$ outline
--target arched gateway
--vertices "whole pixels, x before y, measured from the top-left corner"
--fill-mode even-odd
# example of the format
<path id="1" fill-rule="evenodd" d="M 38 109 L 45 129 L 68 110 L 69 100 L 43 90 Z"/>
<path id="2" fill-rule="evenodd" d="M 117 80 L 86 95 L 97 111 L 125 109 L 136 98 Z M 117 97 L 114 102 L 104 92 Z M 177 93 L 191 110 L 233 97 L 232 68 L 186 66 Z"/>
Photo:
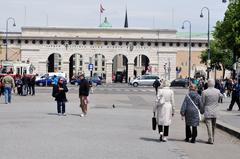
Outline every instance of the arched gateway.
<path id="1" fill-rule="evenodd" d="M 16 37 L 21 44 L 20 47 L 21 49 L 22 61 L 27 61 L 30 57 L 30 62 L 34 65 L 36 74 L 44 74 L 48 72 L 61 71 L 66 73 L 70 79 L 70 77 L 80 72 L 85 74 L 86 76 L 90 76 L 92 70 L 92 75 L 96 75 L 104 77 L 107 83 L 113 82 L 113 75 L 120 71 L 124 77 L 122 82 L 126 82 L 130 79 L 145 73 L 158 75 L 158 76 L 163 79 L 165 71 L 163 66 L 167 62 L 170 68 L 169 74 L 170 80 L 176 79 L 176 55 L 178 50 L 188 51 L 184 44 L 189 41 L 186 39 L 180 39 L 176 37 L 176 30 L 164 30 L 158 29 L 154 30 L 148 29 L 136 29 L 96 28 L 66 28 L 48 27 L 44 28 L 34 27 L 23 27 L 22 29 L 21 36 Z M 195 45 L 195 50 L 201 51 L 205 48 L 201 45 Z M 89 71 L 89 65 L 92 64 L 93 68 Z M 197 41 L 206 44 L 206 40 L 202 41 Z"/>

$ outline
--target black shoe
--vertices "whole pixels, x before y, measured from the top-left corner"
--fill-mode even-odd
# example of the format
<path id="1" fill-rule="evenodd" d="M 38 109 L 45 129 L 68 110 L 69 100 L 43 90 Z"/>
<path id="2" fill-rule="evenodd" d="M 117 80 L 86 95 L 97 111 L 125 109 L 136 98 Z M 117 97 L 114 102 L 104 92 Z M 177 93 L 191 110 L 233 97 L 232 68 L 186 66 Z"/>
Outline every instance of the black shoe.
<path id="1" fill-rule="evenodd" d="M 189 142 L 189 138 L 185 138 L 185 140 L 184 138 L 185 142 Z"/>
<path id="2" fill-rule="evenodd" d="M 232 109 L 228 108 L 227 111 L 232 111 Z"/>
<path id="3" fill-rule="evenodd" d="M 191 143 L 195 143 L 196 142 L 195 139 L 192 138 L 191 141 Z"/>
<path id="4" fill-rule="evenodd" d="M 163 141 L 162 135 L 161 134 L 159 140 L 162 141 Z"/>
<path id="5" fill-rule="evenodd" d="M 209 142 L 209 141 L 205 143 L 213 145 L 213 142 Z"/>

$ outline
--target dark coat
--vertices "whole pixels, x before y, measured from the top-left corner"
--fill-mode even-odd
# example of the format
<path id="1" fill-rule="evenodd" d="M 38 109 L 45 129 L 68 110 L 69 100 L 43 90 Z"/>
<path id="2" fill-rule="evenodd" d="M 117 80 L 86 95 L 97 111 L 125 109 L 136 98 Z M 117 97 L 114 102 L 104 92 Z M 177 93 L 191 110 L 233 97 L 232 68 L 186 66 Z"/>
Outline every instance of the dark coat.
<path id="1" fill-rule="evenodd" d="M 57 101 L 61 101 L 66 102 L 67 100 L 66 96 L 66 92 L 68 92 L 68 89 L 66 85 L 64 84 L 62 85 L 54 85 L 53 87 L 52 96 L 55 97 L 56 102 Z M 59 90 L 59 88 L 63 88 L 63 90 Z"/>
<path id="2" fill-rule="evenodd" d="M 200 110 L 202 110 L 202 103 L 200 95 L 196 92 L 192 91 L 190 91 L 188 95 L 189 95 L 189 97 L 186 96 L 183 102 L 180 113 L 181 113 L 181 115 L 185 116 L 185 119 L 186 125 L 191 126 L 198 126 L 199 124 L 200 118 L 199 120 L 199 115 L 198 111 L 193 104 L 189 98 L 190 97 L 195 104 L 198 108 Z"/>
<path id="3" fill-rule="evenodd" d="M 89 94 L 89 83 L 86 79 L 82 79 L 79 86 L 79 96 L 88 96 Z"/>

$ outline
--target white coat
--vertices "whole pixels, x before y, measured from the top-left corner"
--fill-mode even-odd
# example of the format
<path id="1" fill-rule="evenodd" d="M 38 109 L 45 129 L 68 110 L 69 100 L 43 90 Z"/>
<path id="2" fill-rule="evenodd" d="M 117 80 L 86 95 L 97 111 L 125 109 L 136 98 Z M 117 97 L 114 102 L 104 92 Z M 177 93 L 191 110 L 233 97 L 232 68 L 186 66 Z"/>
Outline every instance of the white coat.
<path id="1" fill-rule="evenodd" d="M 165 103 L 161 105 L 158 105 L 157 102 L 155 102 L 155 104 L 153 110 L 153 111 L 156 115 L 156 117 L 158 125 L 170 126 L 169 125 L 171 124 L 171 120 L 172 116 L 174 113 L 175 106 L 174 101 L 174 92 L 168 87 L 164 87 L 161 89 L 159 89 L 156 101 L 162 97 L 164 97 Z"/>

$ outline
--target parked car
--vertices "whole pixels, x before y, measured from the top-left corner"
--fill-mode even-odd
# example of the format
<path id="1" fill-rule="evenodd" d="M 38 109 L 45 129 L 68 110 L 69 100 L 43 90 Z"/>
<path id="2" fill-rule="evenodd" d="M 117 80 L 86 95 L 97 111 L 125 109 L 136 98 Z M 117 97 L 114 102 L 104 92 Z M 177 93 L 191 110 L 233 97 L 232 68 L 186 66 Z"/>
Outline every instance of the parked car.
<path id="1" fill-rule="evenodd" d="M 49 86 L 53 85 L 54 81 L 52 80 L 54 80 L 54 76 L 42 75 L 44 76 L 39 77 L 41 78 L 36 79 L 35 84 L 38 86 Z M 67 81 L 64 77 L 64 83 L 67 83 Z M 60 78 L 59 76 L 58 78 Z"/>
<path id="2" fill-rule="evenodd" d="M 188 79 L 176 79 L 171 82 L 171 87 L 188 87 L 189 83 Z"/>
<path id="3" fill-rule="evenodd" d="M 91 80 L 91 82 L 97 85 L 101 85 L 102 84 L 102 80 L 97 76 L 93 76 Z M 78 77 L 77 79 L 74 79 L 70 80 L 70 83 L 74 85 L 80 85 L 81 81 Z M 89 80 L 90 80 L 90 77 L 87 76 L 86 79 Z"/>
<path id="4" fill-rule="evenodd" d="M 158 76 L 154 75 L 143 75 L 139 77 L 135 79 L 134 78 L 131 82 L 130 80 L 130 85 L 133 85 L 134 87 L 141 86 L 152 86 L 154 82 L 156 79 L 160 80 L 160 78 Z"/>

